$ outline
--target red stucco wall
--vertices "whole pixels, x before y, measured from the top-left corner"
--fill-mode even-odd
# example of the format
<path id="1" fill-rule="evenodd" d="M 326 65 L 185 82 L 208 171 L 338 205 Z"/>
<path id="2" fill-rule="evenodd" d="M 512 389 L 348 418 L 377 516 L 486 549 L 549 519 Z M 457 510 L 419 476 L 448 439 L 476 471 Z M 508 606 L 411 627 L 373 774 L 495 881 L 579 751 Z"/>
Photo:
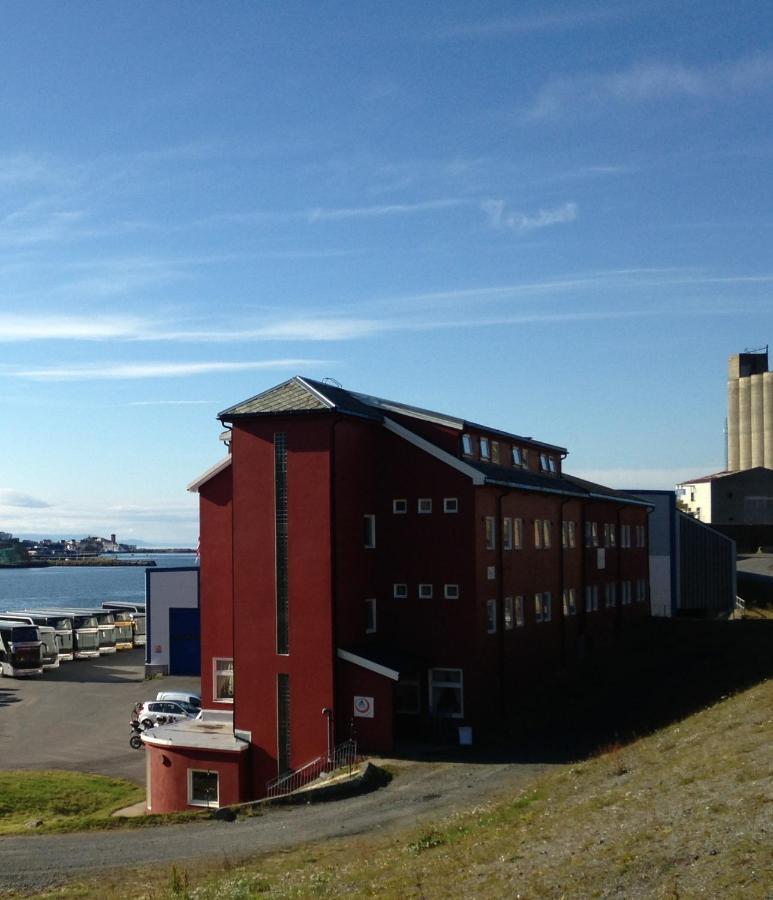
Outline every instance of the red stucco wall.
<path id="1" fill-rule="evenodd" d="M 247 761 L 249 750 L 238 753 L 220 753 L 180 748 L 157 747 L 146 743 L 145 748 L 148 758 L 151 794 L 151 812 L 155 814 L 197 808 L 188 804 L 188 770 L 193 769 L 219 772 L 219 807 L 248 800 Z"/>

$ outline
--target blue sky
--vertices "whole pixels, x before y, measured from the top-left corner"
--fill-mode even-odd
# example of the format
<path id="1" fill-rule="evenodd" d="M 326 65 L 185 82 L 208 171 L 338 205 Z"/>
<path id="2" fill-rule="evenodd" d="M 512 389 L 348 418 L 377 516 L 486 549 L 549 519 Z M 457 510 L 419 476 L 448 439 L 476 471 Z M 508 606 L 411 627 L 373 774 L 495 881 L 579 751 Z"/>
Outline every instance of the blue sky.
<path id="1" fill-rule="evenodd" d="M 566 469 L 620 487 L 671 487 L 676 480 L 723 467 L 726 357 L 772 340 L 773 7 L 766 2 L 470 3 L 46 2 L 4 0 L 0 63 L 0 531 L 110 534 L 155 543 L 196 543 L 197 503 L 184 486 L 222 456 L 216 412 L 295 374 L 334 378 L 346 387 L 460 415 L 570 448 Z"/>

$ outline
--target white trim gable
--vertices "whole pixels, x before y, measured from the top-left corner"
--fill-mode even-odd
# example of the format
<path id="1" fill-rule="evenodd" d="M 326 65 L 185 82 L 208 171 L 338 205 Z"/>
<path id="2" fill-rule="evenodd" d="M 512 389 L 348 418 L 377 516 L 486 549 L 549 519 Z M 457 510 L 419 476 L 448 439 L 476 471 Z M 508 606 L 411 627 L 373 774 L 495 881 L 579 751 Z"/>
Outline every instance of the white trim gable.
<path id="1" fill-rule="evenodd" d="M 381 665 L 349 651 L 337 648 L 337 657 L 342 660 L 354 664 L 395 681 L 399 680 L 399 672 L 386 666 Z"/>
<path id="2" fill-rule="evenodd" d="M 432 456 L 470 478 L 474 485 L 483 485 L 486 477 L 476 469 L 451 454 L 412 432 L 408 429 L 390 419 L 385 416 L 383 424 L 388 430 Z"/>
<path id="3" fill-rule="evenodd" d="M 189 492 L 195 493 L 199 491 L 200 487 L 216 475 L 225 470 L 232 462 L 232 457 L 229 455 L 204 472 L 201 476 L 189 484 L 186 490 Z"/>

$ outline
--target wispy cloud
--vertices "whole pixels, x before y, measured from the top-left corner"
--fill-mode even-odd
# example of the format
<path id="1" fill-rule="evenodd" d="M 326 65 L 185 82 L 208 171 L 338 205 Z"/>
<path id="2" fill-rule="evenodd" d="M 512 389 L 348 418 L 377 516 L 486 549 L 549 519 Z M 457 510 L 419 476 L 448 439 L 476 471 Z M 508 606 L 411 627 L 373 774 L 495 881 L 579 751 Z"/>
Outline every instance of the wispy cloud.
<path id="1" fill-rule="evenodd" d="M 386 204 L 358 207 L 328 208 L 315 208 L 306 214 L 309 222 L 336 221 L 350 219 L 375 218 L 419 214 L 424 212 L 455 207 L 470 202 L 456 198 L 451 198 L 403 204 Z"/>
<path id="2" fill-rule="evenodd" d="M 37 509 L 47 508 L 51 505 L 45 501 L 25 493 L 9 489 L 0 488 L 0 508 L 7 507 L 14 508 Z"/>
<path id="3" fill-rule="evenodd" d="M 19 342 L 49 340 L 71 340 L 100 341 L 114 339 L 138 338 L 149 330 L 149 323 L 145 320 L 135 317 L 101 316 L 90 317 L 58 315 L 37 315 L 0 314 L 0 342 Z"/>
<path id="4" fill-rule="evenodd" d="M 718 65 L 703 68 L 670 61 L 651 61 L 638 63 L 627 69 L 608 73 L 579 74 L 571 77 L 554 78 L 543 86 L 527 111 L 527 116 L 534 119 L 547 119 L 564 115 L 599 112 L 616 105 L 629 105 L 673 99 L 711 99 L 765 90 L 773 86 L 773 55 L 758 55 Z"/>
<path id="5" fill-rule="evenodd" d="M 559 224 L 566 224 L 576 220 L 578 212 L 578 205 L 573 202 L 568 202 L 559 207 L 551 209 L 540 209 L 535 213 L 529 214 L 513 211 L 508 211 L 504 202 L 500 200 L 487 200 L 482 203 L 482 208 L 488 215 L 490 226 L 499 229 L 509 229 L 519 233 L 526 233 L 535 230 Z"/>
<path id="6" fill-rule="evenodd" d="M 620 18 L 622 14 L 620 10 L 604 8 L 597 9 L 567 10 L 533 15 L 511 16 L 474 22 L 462 23 L 444 28 L 434 33 L 434 37 L 442 39 L 497 39 L 525 35 L 546 31 L 566 30 L 605 22 L 615 18 Z"/>
<path id="7" fill-rule="evenodd" d="M 54 382 L 109 380 L 126 380 L 187 377 L 208 374 L 218 374 L 257 370 L 276 369 L 292 369 L 315 366 L 329 362 L 324 360 L 304 359 L 280 359 L 244 362 L 222 362 L 218 361 L 175 363 L 167 363 L 93 364 L 69 367 L 44 367 L 32 369 L 10 370 L 10 374 L 15 377 L 33 381 Z"/>

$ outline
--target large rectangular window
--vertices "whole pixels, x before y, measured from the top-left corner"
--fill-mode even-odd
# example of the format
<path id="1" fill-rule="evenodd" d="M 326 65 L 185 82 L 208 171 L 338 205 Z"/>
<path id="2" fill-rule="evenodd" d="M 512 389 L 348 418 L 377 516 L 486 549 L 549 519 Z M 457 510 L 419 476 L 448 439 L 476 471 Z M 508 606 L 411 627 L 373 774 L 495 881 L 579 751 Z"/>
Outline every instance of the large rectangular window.
<path id="1" fill-rule="evenodd" d="M 523 545 L 523 520 L 520 518 L 514 518 L 514 545 L 515 549 L 522 549 Z"/>
<path id="2" fill-rule="evenodd" d="M 514 613 L 513 596 L 508 596 L 504 598 L 504 607 L 503 611 L 504 615 L 504 626 L 505 630 L 512 630 L 514 626 Z"/>
<path id="3" fill-rule="evenodd" d="M 521 595 L 515 597 L 515 623 L 517 627 L 523 627 L 525 622 L 524 611 L 524 597 Z"/>
<path id="4" fill-rule="evenodd" d="M 513 535 L 512 518 L 508 517 L 504 517 L 502 522 L 503 542 L 503 550 L 511 550 L 513 546 Z"/>
<path id="5" fill-rule="evenodd" d="M 276 591 L 276 638 L 278 654 L 289 654 L 289 609 L 288 586 L 288 535 L 287 492 L 287 446 L 285 433 L 274 433 L 275 494 L 275 541 Z"/>
<path id="6" fill-rule="evenodd" d="M 463 718 L 463 671 L 459 669 L 429 669 L 429 691 L 430 713 L 440 717 Z"/>
<path id="7" fill-rule="evenodd" d="M 562 546 L 565 548 L 575 548 L 576 544 L 576 523 L 571 520 L 562 521 Z"/>
<path id="8" fill-rule="evenodd" d="M 234 663 L 232 658 L 215 658 L 213 661 L 213 692 L 215 701 L 226 702 L 233 702 L 234 696 Z"/>
<path id="9" fill-rule="evenodd" d="M 289 674 L 279 673 L 277 677 L 277 758 L 278 774 L 281 775 L 289 771 L 291 767 L 291 740 L 290 717 L 290 685 Z"/>

